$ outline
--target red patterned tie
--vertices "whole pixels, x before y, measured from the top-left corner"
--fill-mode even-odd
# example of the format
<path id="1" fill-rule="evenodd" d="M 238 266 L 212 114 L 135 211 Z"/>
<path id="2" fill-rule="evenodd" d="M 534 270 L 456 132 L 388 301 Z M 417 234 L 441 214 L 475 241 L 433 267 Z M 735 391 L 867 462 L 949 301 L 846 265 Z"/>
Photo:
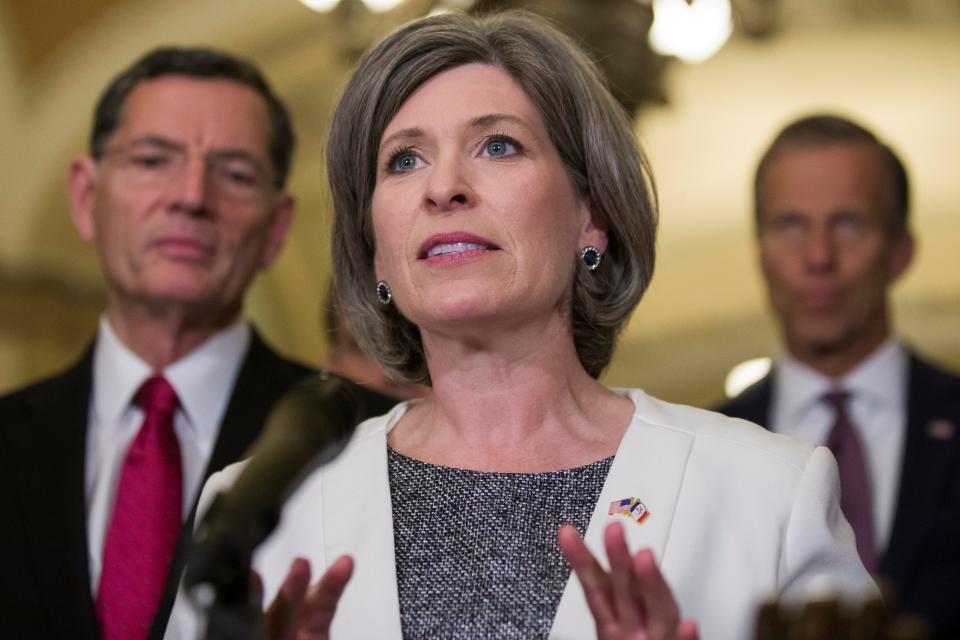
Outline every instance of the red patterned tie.
<path id="1" fill-rule="evenodd" d="M 873 526 L 872 495 L 865 453 L 859 437 L 847 414 L 845 406 L 850 393 L 839 391 L 824 394 L 824 400 L 834 407 L 836 420 L 828 439 L 827 445 L 835 455 L 839 469 L 841 493 L 841 509 L 853 528 L 855 533 L 858 553 L 867 570 L 873 573 L 878 569 L 878 563 Z"/>
<path id="2" fill-rule="evenodd" d="M 127 452 L 123 465 L 112 516 L 105 539 L 102 571 L 96 605 L 102 640 L 135 640 L 147 637 L 162 594 L 181 526 L 182 482 L 180 449 L 173 425 L 178 402 L 175 390 L 162 376 L 153 376 L 140 387 L 135 402 L 145 410 L 145 417 L 139 432 Z"/>

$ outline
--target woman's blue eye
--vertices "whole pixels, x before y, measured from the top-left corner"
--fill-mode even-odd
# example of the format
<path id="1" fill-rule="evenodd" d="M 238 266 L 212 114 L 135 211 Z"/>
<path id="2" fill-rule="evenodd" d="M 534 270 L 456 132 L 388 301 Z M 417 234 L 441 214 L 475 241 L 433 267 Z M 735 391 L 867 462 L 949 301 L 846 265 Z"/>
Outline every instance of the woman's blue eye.
<path id="1" fill-rule="evenodd" d="M 390 167 L 393 171 L 402 173 L 417 168 L 419 160 L 415 154 L 410 152 L 404 152 L 394 157 L 390 164 Z"/>
<path id="2" fill-rule="evenodd" d="M 512 155 L 518 151 L 516 144 L 502 138 L 495 138 L 487 141 L 485 148 L 486 153 L 492 157 L 500 157 Z"/>

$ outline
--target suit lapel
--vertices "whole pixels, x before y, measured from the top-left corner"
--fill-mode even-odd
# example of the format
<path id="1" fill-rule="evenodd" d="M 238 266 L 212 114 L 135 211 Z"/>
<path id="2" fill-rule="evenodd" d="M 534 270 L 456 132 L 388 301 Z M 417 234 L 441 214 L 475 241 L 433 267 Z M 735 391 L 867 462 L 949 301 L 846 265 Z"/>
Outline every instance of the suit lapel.
<path id="1" fill-rule="evenodd" d="M 253 332 L 249 348 L 237 377 L 231 396 L 218 430 L 218 436 L 204 475 L 204 481 L 213 473 L 243 458 L 246 451 L 259 434 L 271 406 L 290 384 L 285 380 L 277 380 L 276 371 L 279 360 L 266 346 L 257 334 Z"/>
<path id="2" fill-rule="evenodd" d="M 219 426 L 217 438 L 201 482 L 201 487 L 214 472 L 242 459 L 263 428 L 265 420 L 273 404 L 290 386 L 310 373 L 308 368 L 282 359 L 269 348 L 256 331 L 252 330 L 251 341 L 236 379 L 230 399 Z M 149 636 L 150 640 L 158 640 L 163 637 L 169 615 L 176 597 L 181 571 L 186 562 L 193 531 L 197 495 L 192 509 L 181 530 L 164 593 Z"/>
<path id="3" fill-rule="evenodd" d="M 755 403 L 748 414 L 745 419 L 770 429 L 772 422 L 772 392 L 774 384 L 774 374 L 770 373 L 757 383 L 755 389 Z"/>
<path id="4" fill-rule="evenodd" d="M 958 463 L 957 434 L 941 439 L 933 430 L 935 421 L 942 418 L 935 411 L 949 400 L 950 389 L 941 389 L 937 373 L 912 355 L 910 365 L 908 388 L 908 421 L 897 508 L 889 544 L 881 560 L 880 573 L 892 577 L 900 584 L 907 584 L 920 552 L 925 548 L 924 539 L 932 526 L 946 488 L 943 483 L 950 477 L 953 466 Z"/>
<path id="5" fill-rule="evenodd" d="M 86 521 L 84 455 L 91 383 L 92 347 L 88 349 L 78 364 L 31 399 L 32 419 L 28 427 L 12 433 L 13 460 L 17 467 L 27 532 L 31 532 L 28 543 L 46 616 L 57 637 L 96 638 L 98 634 L 89 578 Z"/>
<path id="6" fill-rule="evenodd" d="M 643 394 L 631 394 L 637 406 L 637 412 L 620 445 L 586 532 L 585 542 L 603 565 L 607 566 L 602 533 L 611 521 L 623 523 L 629 549 L 633 552 L 641 548 L 651 548 L 659 565 L 662 560 L 693 439 L 676 431 L 662 428 L 644 418 L 651 406 Z M 579 581 L 572 573 L 561 599 L 550 637 L 558 639 L 594 638 L 596 631 Z M 611 516 L 607 513 L 612 502 L 633 497 L 640 499 L 650 512 L 643 522 L 638 524 L 623 516 Z"/>
<path id="7" fill-rule="evenodd" d="M 772 418 L 771 408 L 774 382 L 774 373 L 772 371 L 739 395 L 714 409 L 719 412 L 729 416 L 747 420 L 769 429 L 771 428 Z"/>

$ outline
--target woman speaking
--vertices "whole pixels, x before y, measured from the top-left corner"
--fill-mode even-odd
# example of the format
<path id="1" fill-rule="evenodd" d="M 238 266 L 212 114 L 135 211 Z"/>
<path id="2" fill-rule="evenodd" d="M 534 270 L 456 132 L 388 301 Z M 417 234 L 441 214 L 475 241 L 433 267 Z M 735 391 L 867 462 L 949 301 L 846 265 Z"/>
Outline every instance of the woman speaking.
<path id="1" fill-rule="evenodd" d="M 285 507 L 279 528 L 254 557 L 270 608 L 268 629 L 278 638 L 694 638 L 749 638 L 756 604 L 765 597 L 802 598 L 822 584 L 854 597 L 873 589 L 838 507 L 836 466 L 829 452 L 717 414 L 658 401 L 639 390 L 609 389 L 596 380 L 610 360 L 618 334 L 651 281 L 657 213 L 651 177 L 626 116 L 602 84 L 594 67 L 567 37 L 528 14 L 510 13 L 479 18 L 448 14 L 407 24 L 362 58 L 334 114 L 327 149 L 328 174 L 334 199 L 334 270 L 340 298 L 361 346 L 399 379 L 430 384 L 432 393 L 361 424 L 343 456 L 309 476 Z M 180 602 L 168 633 L 190 638 L 202 623 Z M 211 478 L 203 500 L 228 487 L 239 472 L 235 466 Z"/>

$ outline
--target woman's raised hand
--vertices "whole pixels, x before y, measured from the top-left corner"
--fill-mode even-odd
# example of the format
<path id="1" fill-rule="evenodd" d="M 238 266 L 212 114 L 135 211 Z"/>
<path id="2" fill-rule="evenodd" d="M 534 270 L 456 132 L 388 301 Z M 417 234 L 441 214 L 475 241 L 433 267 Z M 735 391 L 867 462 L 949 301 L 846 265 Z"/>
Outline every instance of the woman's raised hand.
<path id="1" fill-rule="evenodd" d="M 270 640 L 328 640 L 330 627 L 340 598 L 353 572 L 353 559 L 348 556 L 341 556 L 327 570 L 317 583 L 310 585 L 311 571 L 309 562 L 302 558 L 295 559 L 275 598 L 264 614 L 264 625 L 266 637 Z"/>
<path id="2" fill-rule="evenodd" d="M 604 542 L 611 569 L 609 572 L 603 569 L 586 546 L 575 528 L 569 524 L 560 528 L 558 536 L 561 549 L 580 581 L 596 625 L 599 640 L 698 640 L 697 624 L 691 620 L 682 620 L 677 604 L 649 549 L 641 549 L 631 556 L 627 548 L 621 523 L 610 523 L 604 533 Z"/>

